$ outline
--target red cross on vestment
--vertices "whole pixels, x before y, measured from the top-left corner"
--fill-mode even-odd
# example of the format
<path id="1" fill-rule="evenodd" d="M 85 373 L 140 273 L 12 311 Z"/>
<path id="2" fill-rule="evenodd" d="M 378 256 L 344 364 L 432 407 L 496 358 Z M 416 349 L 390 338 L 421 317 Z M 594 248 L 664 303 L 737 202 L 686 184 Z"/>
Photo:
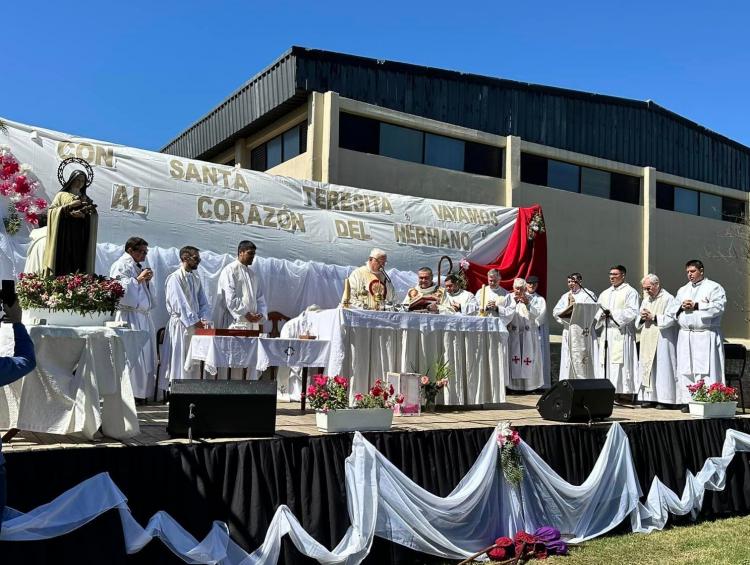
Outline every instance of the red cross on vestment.
<path id="1" fill-rule="evenodd" d="M 513 357 L 512 360 L 514 364 L 518 364 L 518 363 L 521 359 L 517 355 Z"/>
<path id="2" fill-rule="evenodd" d="M 524 364 L 528 366 L 529 365 L 533 362 L 532 361 L 528 356 L 523 360 Z"/>

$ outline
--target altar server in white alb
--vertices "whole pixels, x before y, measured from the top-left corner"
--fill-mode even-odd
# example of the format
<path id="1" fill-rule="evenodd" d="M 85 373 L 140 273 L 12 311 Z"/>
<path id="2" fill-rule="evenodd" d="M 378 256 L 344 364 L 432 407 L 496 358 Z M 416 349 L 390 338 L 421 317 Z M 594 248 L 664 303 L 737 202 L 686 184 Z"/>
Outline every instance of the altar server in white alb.
<path id="1" fill-rule="evenodd" d="M 478 305 L 474 295 L 470 292 L 461 288 L 459 278 L 453 274 L 446 275 L 444 286 L 445 290 L 442 303 L 438 307 L 438 311 L 442 314 L 449 314 L 454 315 L 458 314 L 469 315 L 473 315 L 477 313 L 478 309 Z"/>
<path id="2" fill-rule="evenodd" d="M 640 331 L 639 372 L 642 387 L 640 397 L 644 408 L 655 407 L 661 409 L 679 404 L 678 385 L 679 381 L 676 369 L 676 353 L 677 327 L 674 317 L 669 313 L 672 309 L 675 299 L 671 294 L 661 287 L 659 277 L 653 274 L 648 274 L 642 280 L 643 298 L 636 326 Z"/>
<path id="3" fill-rule="evenodd" d="M 686 273 L 689 282 L 677 291 L 673 312 L 679 326 L 677 345 L 677 370 L 681 380 L 678 390 L 681 395 L 680 403 L 686 404 L 691 399 L 686 387 L 703 378 L 706 383 L 723 382 L 724 374 L 724 355 L 722 342 L 721 321 L 726 305 L 726 294 L 722 286 L 704 277 L 704 264 L 699 260 L 691 260 L 686 263 Z"/>
<path id="4" fill-rule="evenodd" d="M 509 389 L 519 391 L 530 391 L 538 389 L 544 385 L 542 369 L 543 362 L 537 321 L 542 313 L 539 309 L 539 303 L 534 303 L 528 294 L 526 279 L 516 278 L 513 285 L 513 293 L 506 296 L 505 307 L 513 308 L 514 314 L 508 326 L 509 336 L 508 343 L 509 365 L 509 375 L 506 384 Z"/>
<path id="5" fill-rule="evenodd" d="M 268 315 L 266 302 L 259 279 L 251 267 L 256 255 L 256 246 L 252 241 L 244 240 L 238 244 L 237 259 L 223 268 L 219 276 L 217 294 L 214 310 L 213 320 L 216 328 L 228 328 L 232 325 L 255 324 L 262 324 Z"/>
<path id="6" fill-rule="evenodd" d="M 602 307 L 595 317 L 598 336 L 598 378 L 604 378 L 605 374 L 613 384 L 622 404 L 629 403 L 635 400 L 634 396 L 640 391 L 640 379 L 638 373 L 638 359 L 636 347 L 635 321 L 639 315 L 640 299 L 639 293 L 625 281 L 626 269 L 623 265 L 615 265 L 609 269 L 609 279 L 611 286 L 600 294 L 598 302 Z M 605 353 L 605 335 L 608 346 Z"/>
<path id="7" fill-rule="evenodd" d="M 125 291 L 119 303 L 115 319 L 129 323 L 130 328 L 148 332 L 149 338 L 141 351 L 139 362 L 130 368 L 131 384 L 135 398 L 141 399 L 150 398 L 155 385 L 157 361 L 155 337 L 155 331 L 151 316 L 154 303 L 150 286 L 154 271 L 144 265 L 148 250 L 148 243 L 140 237 L 132 237 L 127 240 L 124 254 L 110 267 L 110 277 L 117 279 Z"/>
<path id="8" fill-rule="evenodd" d="M 586 367 L 592 367 L 596 354 L 596 335 L 592 328 L 582 328 L 572 336 L 570 330 L 572 307 L 576 304 L 596 304 L 596 294 L 582 286 L 583 278 L 581 273 L 573 272 L 567 278 L 568 292 L 561 296 L 553 309 L 553 318 L 563 326 L 561 349 L 559 380 L 582 378 L 590 378 L 594 375 L 576 374 L 575 368 L 580 367 L 584 373 Z"/>
<path id="9" fill-rule="evenodd" d="M 166 310 L 170 316 L 161 353 L 161 363 L 159 377 L 159 388 L 166 389 L 172 381 L 178 379 L 199 378 L 199 369 L 197 365 L 186 372 L 184 368 L 191 337 L 197 328 L 204 328 L 210 319 L 211 310 L 196 271 L 201 260 L 198 248 L 190 246 L 181 247 L 179 254 L 182 266 L 167 277 L 165 285 Z"/>
<path id="10" fill-rule="evenodd" d="M 501 286 L 500 287 L 501 277 L 500 272 L 496 269 L 491 269 L 487 274 L 487 284 L 484 289 L 480 288 L 474 296 L 481 311 L 484 306 L 484 314 L 491 317 L 503 317 L 500 309 L 505 303 L 506 296 L 510 293 Z M 511 312 L 503 322 L 508 323 L 513 313 Z M 485 305 L 481 304 L 484 299 Z"/>
<path id="11" fill-rule="evenodd" d="M 536 321 L 538 330 L 542 359 L 543 388 L 547 389 L 551 386 L 550 367 L 550 352 L 549 329 L 547 318 L 547 306 L 546 299 L 536 292 L 538 288 L 539 280 L 536 275 L 531 275 L 526 278 L 527 290 L 531 306 L 540 313 Z"/>
<path id="12" fill-rule="evenodd" d="M 396 303 L 395 289 L 385 270 L 387 262 L 387 253 L 381 249 L 373 248 L 370 252 L 365 265 L 354 270 L 348 277 L 351 295 L 351 305 L 356 308 L 371 309 L 381 306 L 385 302 Z M 375 292 L 379 292 L 380 304 L 376 298 Z M 377 284 L 372 284 L 377 280 Z"/>

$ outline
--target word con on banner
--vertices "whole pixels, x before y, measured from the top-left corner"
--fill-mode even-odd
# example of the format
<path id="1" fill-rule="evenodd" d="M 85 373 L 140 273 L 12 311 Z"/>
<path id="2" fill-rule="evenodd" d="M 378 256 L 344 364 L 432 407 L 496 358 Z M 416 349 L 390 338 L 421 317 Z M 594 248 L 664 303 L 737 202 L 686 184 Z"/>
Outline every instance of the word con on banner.
<path id="1" fill-rule="evenodd" d="M 369 195 L 352 192 L 303 186 L 302 189 L 305 196 L 305 205 L 311 207 L 316 207 L 320 209 L 356 212 L 369 212 L 389 214 L 393 214 L 393 208 L 389 199 L 385 196 L 373 195 Z"/>
<path id="2" fill-rule="evenodd" d="M 57 145 L 57 151 L 58 157 L 62 160 L 72 157 L 83 159 L 93 165 L 114 169 L 115 167 L 115 158 L 113 148 L 92 143 L 82 142 L 60 141 Z"/>
<path id="3" fill-rule="evenodd" d="M 470 233 L 457 230 L 451 230 L 433 227 L 405 224 L 393 223 L 394 233 L 396 242 L 406 244 L 469 251 L 472 249 L 472 239 Z"/>
<path id="4" fill-rule="evenodd" d="M 204 164 L 200 165 L 190 162 L 184 162 L 178 159 L 171 159 L 169 162 L 169 174 L 171 178 L 188 182 L 192 182 L 249 193 L 249 186 L 245 178 L 239 169 L 231 167 L 224 167 Z"/>
<path id="5" fill-rule="evenodd" d="M 242 225 L 255 225 L 263 227 L 292 231 L 307 232 L 303 215 L 284 208 L 275 208 L 270 206 L 250 204 L 239 201 L 214 198 L 206 196 L 201 196 L 196 199 L 198 217 L 202 220 L 232 223 Z"/>

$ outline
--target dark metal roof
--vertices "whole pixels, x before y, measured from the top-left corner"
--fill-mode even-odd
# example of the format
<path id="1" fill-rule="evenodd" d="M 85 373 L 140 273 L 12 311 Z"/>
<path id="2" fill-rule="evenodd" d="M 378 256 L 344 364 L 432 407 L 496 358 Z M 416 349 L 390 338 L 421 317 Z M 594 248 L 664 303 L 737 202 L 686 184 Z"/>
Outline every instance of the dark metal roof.
<path id="1" fill-rule="evenodd" d="M 225 101 L 163 148 L 163 152 L 194 158 L 209 158 L 233 144 L 235 139 L 256 131 L 304 102 L 310 92 L 335 91 L 344 97 L 436 120 L 500 135 L 517 135 L 527 141 L 639 166 L 652 166 L 661 171 L 722 186 L 750 190 L 750 148 L 701 126 L 654 103 L 570 90 L 319 50 L 292 47 L 289 51 L 235 92 Z"/>

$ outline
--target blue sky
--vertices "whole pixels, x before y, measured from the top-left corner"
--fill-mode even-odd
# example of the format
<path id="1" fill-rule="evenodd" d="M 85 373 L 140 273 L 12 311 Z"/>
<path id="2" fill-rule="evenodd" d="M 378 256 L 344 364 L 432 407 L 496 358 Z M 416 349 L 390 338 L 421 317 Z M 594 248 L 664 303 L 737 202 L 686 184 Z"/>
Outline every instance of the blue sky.
<path id="1" fill-rule="evenodd" d="M 622 1 L 452 2 L 382 1 L 375 3 L 342 2 L 166 1 L 96 2 L 55 3 L 26 1 L 3 3 L 0 37 L 4 62 L 0 87 L 0 117 L 145 149 L 160 148 L 293 45 L 336 51 L 643 100 L 649 99 L 708 128 L 750 146 L 750 35 L 750 1 L 730 0 L 713 3 L 693 1 Z"/>

